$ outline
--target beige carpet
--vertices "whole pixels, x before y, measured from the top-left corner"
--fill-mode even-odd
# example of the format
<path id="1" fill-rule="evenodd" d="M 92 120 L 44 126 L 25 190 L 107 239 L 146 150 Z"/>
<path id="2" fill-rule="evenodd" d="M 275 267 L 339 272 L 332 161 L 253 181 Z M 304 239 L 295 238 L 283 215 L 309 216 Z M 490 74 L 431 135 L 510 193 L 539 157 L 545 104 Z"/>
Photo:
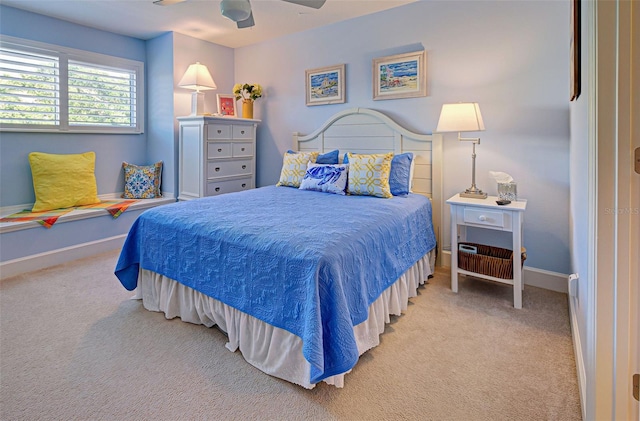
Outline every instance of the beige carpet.
<path id="1" fill-rule="evenodd" d="M 412 300 L 406 315 L 394 318 L 382 336 L 380 346 L 364 354 L 341 390 L 324 384 L 309 391 L 264 374 L 246 363 L 239 352 L 231 353 L 224 346 L 226 339 L 220 331 L 164 318 L 164 314 L 148 312 L 119 283 L 113 274 L 117 253 L 112 252 L 1 281 L 0 290 L 0 418 L 4 420 L 452 420 L 580 420 L 580 409 L 566 295 L 526 286 L 522 310 L 513 309 L 511 287 L 474 280 L 461 280 L 459 294 L 451 293 L 448 272 L 442 269 Z"/>

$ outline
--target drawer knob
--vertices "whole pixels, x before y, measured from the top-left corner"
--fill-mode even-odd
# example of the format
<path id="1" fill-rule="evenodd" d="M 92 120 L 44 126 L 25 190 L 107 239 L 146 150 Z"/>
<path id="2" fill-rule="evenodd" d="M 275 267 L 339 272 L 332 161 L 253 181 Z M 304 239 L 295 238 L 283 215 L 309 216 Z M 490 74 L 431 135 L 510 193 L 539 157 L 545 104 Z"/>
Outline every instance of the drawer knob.
<path id="1" fill-rule="evenodd" d="M 220 148 L 218 148 L 217 151 L 220 152 L 223 150 Z"/>
<path id="2" fill-rule="evenodd" d="M 221 129 L 218 129 L 217 132 L 219 134 L 221 134 Z"/>
<path id="3" fill-rule="evenodd" d="M 246 183 L 243 183 L 242 186 L 242 188 L 245 188 L 246 187 Z"/>
<path id="4" fill-rule="evenodd" d="M 487 217 L 485 215 L 481 215 L 477 218 L 481 221 L 487 221 Z"/>
<path id="5" fill-rule="evenodd" d="M 220 171 L 220 167 L 216 167 L 215 170 L 216 172 Z"/>
<path id="6" fill-rule="evenodd" d="M 246 165 L 244 165 L 243 164 L 242 169 L 246 169 Z"/>
<path id="7" fill-rule="evenodd" d="M 241 130 L 241 134 L 245 134 L 245 131 L 243 130 Z"/>
<path id="8" fill-rule="evenodd" d="M 221 191 L 220 190 L 220 187 L 216 187 L 215 190 L 217 192 Z"/>
<path id="9" fill-rule="evenodd" d="M 245 151 L 245 150 L 244 146 L 242 149 L 241 147 L 241 151 Z"/>

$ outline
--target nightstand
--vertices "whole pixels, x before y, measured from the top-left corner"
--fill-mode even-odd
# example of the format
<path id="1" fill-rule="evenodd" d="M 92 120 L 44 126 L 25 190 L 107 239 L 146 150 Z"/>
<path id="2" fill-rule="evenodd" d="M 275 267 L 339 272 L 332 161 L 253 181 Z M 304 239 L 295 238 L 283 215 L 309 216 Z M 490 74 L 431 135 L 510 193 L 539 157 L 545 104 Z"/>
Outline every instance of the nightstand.
<path id="1" fill-rule="evenodd" d="M 524 285 L 522 271 L 522 260 L 520 251 L 523 243 L 523 233 L 524 213 L 526 209 L 527 201 L 523 200 L 514 201 L 507 205 L 497 205 L 495 201 L 500 199 L 495 196 L 490 196 L 485 199 L 462 198 L 457 194 L 446 201 L 451 206 L 451 287 L 453 292 L 458 292 L 458 275 L 462 274 L 484 279 L 513 285 L 514 299 L 514 308 L 522 309 L 522 292 Z M 513 279 L 504 279 L 468 271 L 458 268 L 458 243 L 466 240 L 466 227 L 472 227 L 510 232 L 512 233 L 513 266 Z"/>

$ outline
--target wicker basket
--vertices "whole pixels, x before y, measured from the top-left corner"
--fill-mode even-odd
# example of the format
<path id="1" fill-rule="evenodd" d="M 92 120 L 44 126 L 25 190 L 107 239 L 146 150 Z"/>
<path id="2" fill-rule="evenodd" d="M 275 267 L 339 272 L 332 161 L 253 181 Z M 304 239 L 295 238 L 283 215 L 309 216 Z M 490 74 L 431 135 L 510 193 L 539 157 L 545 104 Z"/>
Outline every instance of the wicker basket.
<path id="1" fill-rule="evenodd" d="M 513 254 L 512 250 L 480 244 L 463 242 L 458 245 L 476 247 L 477 253 L 472 253 L 458 250 L 458 267 L 464 270 L 503 279 L 513 279 Z M 526 258 L 526 250 L 523 246 L 521 250 L 521 261 L 523 265 Z"/>

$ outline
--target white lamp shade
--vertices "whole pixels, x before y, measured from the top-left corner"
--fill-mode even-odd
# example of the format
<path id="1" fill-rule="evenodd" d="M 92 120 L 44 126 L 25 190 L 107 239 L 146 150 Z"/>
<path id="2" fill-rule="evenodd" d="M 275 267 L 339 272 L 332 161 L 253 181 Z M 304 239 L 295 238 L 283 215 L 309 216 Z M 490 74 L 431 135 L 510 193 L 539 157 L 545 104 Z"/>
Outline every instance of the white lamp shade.
<path id="1" fill-rule="evenodd" d="M 235 22 L 239 22 L 248 19 L 251 13 L 251 8 L 250 4 L 248 0 L 223 0 L 220 5 L 222 15 Z"/>
<path id="2" fill-rule="evenodd" d="M 468 132 L 481 131 L 485 130 L 483 120 L 478 103 L 457 103 L 453 104 L 443 104 L 436 132 Z"/>
<path id="3" fill-rule="evenodd" d="M 195 64 L 191 64 L 180 81 L 178 85 L 183 88 L 190 89 L 197 91 L 205 90 L 218 89 L 213 79 L 206 66 L 196 62 Z"/>

